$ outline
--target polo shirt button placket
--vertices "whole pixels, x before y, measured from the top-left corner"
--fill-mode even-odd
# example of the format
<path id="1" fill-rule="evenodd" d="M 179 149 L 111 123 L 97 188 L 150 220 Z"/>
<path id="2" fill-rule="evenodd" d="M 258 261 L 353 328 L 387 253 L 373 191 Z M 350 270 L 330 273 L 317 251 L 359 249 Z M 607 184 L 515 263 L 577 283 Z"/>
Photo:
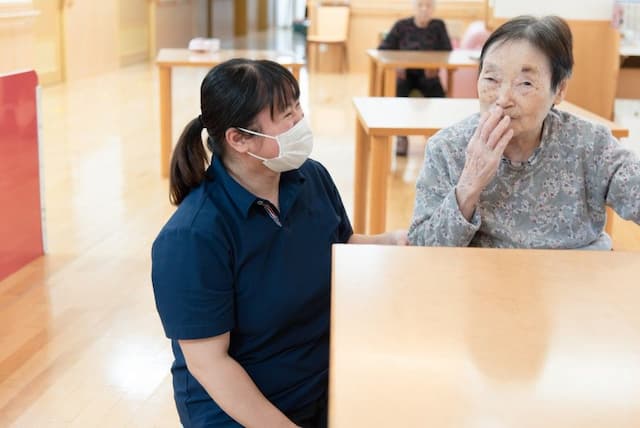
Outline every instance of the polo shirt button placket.
<path id="1" fill-rule="evenodd" d="M 282 224 L 278 216 L 278 215 L 268 201 L 258 200 L 257 203 L 258 205 L 263 207 L 266 212 L 269 216 L 274 222 L 277 226 L 282 227 Z"/>

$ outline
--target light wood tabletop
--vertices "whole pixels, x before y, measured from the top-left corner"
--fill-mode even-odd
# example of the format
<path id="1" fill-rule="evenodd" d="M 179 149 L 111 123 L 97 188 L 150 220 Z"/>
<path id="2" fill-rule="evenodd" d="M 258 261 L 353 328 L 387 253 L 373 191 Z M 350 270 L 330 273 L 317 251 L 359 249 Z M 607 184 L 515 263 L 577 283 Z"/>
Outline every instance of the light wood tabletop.
<path id="1" fill-rule="evenodd" d="M 202 52 L 192 51 L 188 49 L 180 49 L 167 48 L 159 50 L 156 60 L 157 66 L 206 66 L 211 67 L 225 61 L 235 58 L 246 58 L 256 60 L 269 60 L 277 62 L 289 68 L 295 68 L 296 72 L 304 65 L 304 61 L 299 60 L 294 57 L 292 53 L 282 52 L 275 50 L 231 49 L 222 49 L 210 52 Z"/>
<path id="2" fill-rule="evenodd" d="M 396 69 L 401 68 L 428 69 L 446 69 L 448 73 L 448 90 L 451 94 L 453 82 L 452 72 L 460 68 L 477 68 L 480 55 L 480 50 L 457 49 L 450 51 L 423 51 L 401 50 L 384 50 L 370 49 L 365 52 L 369 58 L 369 95 L 394 97 L 396 93 Z"/>
<path id="3" fill-rule="evenodd" d="M 277 62 L 290 69 L 295 78 L 299 79 L 300 68 L 304 65 L 304 61 L 297 59 L 290 53 L 285 53 L 273 50 L 229 49 L 223 49 L 212 52 L 195 52 L 188 49 L 160 49 L 156 59 L 156 64 L 159 69 L 159 79 L 160 93 L 159 97 L 160 111 L 161 176 L 167 178 L 169 171 L 169 166 L 173 143 L 172 126 L 172 67 L 212 67 L 225 61 L 235 58 L 244 58 L 256 60 L 269 60 Z"/>
<path id="4" fill-rule="evenodd" d="M 630 57 L 634 56 L 636 57 L 640 56 L 640 44 L 629 44 L 627 45 L 623 45 L 619 47 L 621 57 Z"/>
<path id="5" fill-rule="evenodd" d="M 444 127 L 452 125 L 479 110 L 479 99 L 444 98 L 354 97 L 353 101 L 356 112 L 356 141 L 354 191 L 354 209 L 353 224 L 355 233 L 380 233 L 385 230 L 386 216 L 387 180 L 391 163 L 391 135 L 414 135 L 431 136 Z M 621 138 L 629 136 L 628 129 L 568 102 L 564 101 L 556 107 L 609 127 L 615 137 Z"/>
<path id="6" fill-rule="evenodd" d="M 545 250 L 515 250 L 336 245 L 333 250 L 329 407 L 329 424 L 332 428 L 353 427 L 604 427 L 637 427 L 640 416 L 640 311 L 636 310 L 639 298 L 640 253 Z"/>

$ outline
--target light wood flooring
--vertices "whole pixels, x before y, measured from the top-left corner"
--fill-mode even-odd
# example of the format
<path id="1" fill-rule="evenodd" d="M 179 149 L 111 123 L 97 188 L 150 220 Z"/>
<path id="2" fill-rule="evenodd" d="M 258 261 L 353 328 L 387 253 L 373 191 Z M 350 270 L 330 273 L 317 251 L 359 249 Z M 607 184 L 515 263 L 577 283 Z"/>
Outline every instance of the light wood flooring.
<path id="1" fill-rule="evenodd" d="M 152 63 L 144 63 L 92 78 L 42 89 L 42 154 L 46 215 L 47 255 L 0 282 L 0 427 L 176 427 L 178 422 L 173 402 L 169 369 L 172 359 L 168 340 L 164 336 L 154 305 L 150 280 L 150 244 L 173 210 L 168 201 L 167 182 L 159 177 L 159 126 L 157 73 Z M 304 70 L 301 79 L 303 91 L 302 102 L 317 137 L 313 156 L 325 164 L 332 174 L 350 212 L 353 205 L 353 160 L 354 116 L 350 97 L 366 94 L 367 78 L 364 74 L 310 74 Z M 421 164 L 425 140 L 412 137 L 409 157 L 395 161 L 390 186 L 388 228 L 407 228 L 413 207 L 413 185 Z M 199 111 L 198 88 L 206 70 L 179 69 L 174 72 L 174 136 Z M 614 227 L 617 250 L 640 250 L 640 234 L 637 227 L 618 222 Z M 637 127 L 637 104 L 629 104 L 630 120 Z M 640 133 L 635 134 L 635 143 L 640 145 Z M 277 38 L 266 39 L 268 43 L 279 43 Z M 284 35 L 284 43 L 290 43 L 291 37 Z"/>

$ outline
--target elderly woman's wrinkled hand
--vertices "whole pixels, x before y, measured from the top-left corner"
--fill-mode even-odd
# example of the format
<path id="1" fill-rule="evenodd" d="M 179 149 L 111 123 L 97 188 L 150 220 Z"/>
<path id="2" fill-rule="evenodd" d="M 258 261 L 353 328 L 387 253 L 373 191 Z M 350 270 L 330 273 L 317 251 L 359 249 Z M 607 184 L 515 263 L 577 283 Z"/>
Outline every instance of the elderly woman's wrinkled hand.
<path id="1" fill-rule="evenodd" d="M 465 164 L 456 188 L 458 203 L 465 218 L 470 219 L 481 192 L 491 181 L 496 174 L 504 150 L 513 136 L 513 130 L 509 128 L 510 122 L 510 117 L 503 114 L 503 110 L 499 107 L 495 107 L 490 111 L 483 114 L 466 150 Z"/>
<path id="2" fill-rule="evenodd" d="M 467 147 L 465 164 L 460 179 L 459 185 L 466 185 L 477 191 L 482 191 L 490 182 L 496 174 L 503 153 L 513 135 L 513 130 L 509 129 L 510 117 L 503 114 L 503 109 L 496 107 L 483 115 Z"/>

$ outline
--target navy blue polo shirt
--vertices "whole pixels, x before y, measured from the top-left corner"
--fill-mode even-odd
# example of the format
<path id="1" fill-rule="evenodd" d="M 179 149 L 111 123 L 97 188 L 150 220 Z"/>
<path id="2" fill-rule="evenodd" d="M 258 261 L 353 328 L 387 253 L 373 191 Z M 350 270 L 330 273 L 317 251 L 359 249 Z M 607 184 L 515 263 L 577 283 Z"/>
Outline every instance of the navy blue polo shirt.
<path id="1" fill-rule="evenodd" d="M 293 413 L 325 395 L 327 390 L 328 369 L 331 259 L 331 244 L 346 242 L 352 234 L 352 229 L 338 192 L 327 170 L 318 162 L 308 159 L 299 169 L 280 174 L 279 211 L 267 201 L 257 197 L 238 184 L 226 171 L 221 161 L 216 157 L 207 171 L 208 179 L 188 194 L 155 240 L 152 250 L 152 279 L 156 304 L 166 335 L 171 339 L 175 360 L 172 367 L 174 395 L 182 424 L 186 427 L 199 426 L 234 427 L 240 426 L 223 412 L 188 371 L 177 340 L 204 338 L 230 332 L 229 354 L 243 366 L 265 397 L 286 414 Z"/>

